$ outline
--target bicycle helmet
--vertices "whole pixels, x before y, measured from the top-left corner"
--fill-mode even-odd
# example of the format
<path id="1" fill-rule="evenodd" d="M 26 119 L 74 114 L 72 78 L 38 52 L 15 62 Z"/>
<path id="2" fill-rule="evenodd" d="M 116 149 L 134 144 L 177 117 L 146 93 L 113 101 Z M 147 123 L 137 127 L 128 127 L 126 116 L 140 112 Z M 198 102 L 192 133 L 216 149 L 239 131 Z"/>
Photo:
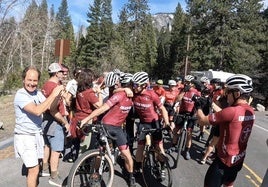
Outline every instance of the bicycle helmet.
<path id="1" fill-rule="evenodd" d="M 202 83 L 206 83 L 210 81 L 209 80 L 207 77 L 204 76 L 200 78 L 200 80 Z"/>
<path id="2" fill-rule="evenodd" d="M 221 79 L 217 78 L 213 78 L 210 82 L 212 84 L 217 84 L 221 83 Z"/>
<path id="3" fill-rule="evenodd" d="M 186 80 L 184 81 L 192 82 L 190 81 L 194 80 L 194 76 L 190 75 L 186 75 L 184 79 Z"/>
<path id="4" fill-rule="evenodd" d="M 174 80 L 169 80 L 168 83 L 168 85 L 172 86 L 176 86 L 176 81 Z"/>
<path id="5" fill-rule="evenodd" d="M 238 74 L 234 75 L 230 77 L 226 80 L 226 85 L 228 89 L 238 89 L 241 93 L 241 94 L 245 93 L 249 93 L 253 91 L 252 80 L 251 78 L 246 75 L 241 74 Z"/>
<path id="6" fill-rule="evenodd" d="M 121 75 L 120 78 L 120 83 L 126 84 L 131 82 L 133 77 L 133 75 L 129 73 L 125 73 Z"/>
<path id="7" fill-rule="evenodd" d="M 163 85 L 163 81 L 164 80 L 161 79 L 157 80 L 156 84 L 157 83 L 159 85 Z"/>
<path id="8" fill-rule="evenodd" d="M 120 70 L 116 68 L 116 70 L 115 68 L 112 72 L 119 75 L 121 74 L 121 71 Z"/>
<path id="9" fill-rule="evenodd" d="M 176 77 L 175 79 L 178 83 L 178 81 L 182 81 L 182 78 L 180 77 Z"/>
<path id="10" fill-rule="evenodd" d="M 147 83 L 149 79 L 148 74 L 145 72 L 138 72 L 134 74 L 132 79 L 133 83 L 139 84 L 139 85 Z"/>
<path id="11" fill-rule="evenodd" d="M 109 72 L 106 76 L 105 80 L 105 84 L 107 87 L 111 87 L 115 85 L 119 78 L 119 76 L 113 72 Z"/>

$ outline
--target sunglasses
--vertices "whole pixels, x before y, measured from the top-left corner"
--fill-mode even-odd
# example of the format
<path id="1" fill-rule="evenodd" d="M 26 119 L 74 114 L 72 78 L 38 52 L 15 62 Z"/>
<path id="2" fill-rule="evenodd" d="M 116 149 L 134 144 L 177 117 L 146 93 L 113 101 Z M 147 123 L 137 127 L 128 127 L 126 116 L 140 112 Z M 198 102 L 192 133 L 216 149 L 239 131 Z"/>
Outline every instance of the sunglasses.
<path id="1" fill-rule="evenodd" d="M 143 84 L 133 83 L 133 88 L 137 88 L 141 86 Z"/>

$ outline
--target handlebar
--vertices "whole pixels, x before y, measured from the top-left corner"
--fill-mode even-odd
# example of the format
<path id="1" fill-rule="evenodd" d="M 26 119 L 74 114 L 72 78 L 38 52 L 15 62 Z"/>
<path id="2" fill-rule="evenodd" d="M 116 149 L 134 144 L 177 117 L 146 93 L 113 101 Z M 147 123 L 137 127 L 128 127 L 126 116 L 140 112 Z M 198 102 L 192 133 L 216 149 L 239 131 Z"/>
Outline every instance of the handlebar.
<path id="1" fill-rule="evenodd" d="M 197 117 L 195 116 L 191 116 L 191 114 L 190 113 L 187 113 L 183 114 L 175 114 L 175 116 L 180 117 L 184 119 L 191 120 L 197 120 Z"/>
<path id="2" fill-rule="evenodd" d="M 81 129 L 81 130 L 84 135 L 88 135 L 90 132 L 99 134 L 103 134 L 107 137 L 112 140 L 116 140 L 117 139 L 116 137 L 111 135 L 104 126 L 103 124 L 98 123 L 96 124 L 85 124 Z"/>

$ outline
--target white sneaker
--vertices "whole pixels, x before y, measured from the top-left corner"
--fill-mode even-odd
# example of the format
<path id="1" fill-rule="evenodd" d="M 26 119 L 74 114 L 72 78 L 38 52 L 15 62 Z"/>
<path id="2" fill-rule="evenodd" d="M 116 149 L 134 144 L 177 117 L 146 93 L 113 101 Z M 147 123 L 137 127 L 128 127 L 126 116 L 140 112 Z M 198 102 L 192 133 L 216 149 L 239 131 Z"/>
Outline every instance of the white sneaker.
<path id="1" fill-rule="evenodd" d="M 58 176 L 54 178 L 50 177 L 49 182 L 49 184 L 60 187 L 62 187 L 62 185 L 63 181 L 59 175 L 56 175 Z"/>

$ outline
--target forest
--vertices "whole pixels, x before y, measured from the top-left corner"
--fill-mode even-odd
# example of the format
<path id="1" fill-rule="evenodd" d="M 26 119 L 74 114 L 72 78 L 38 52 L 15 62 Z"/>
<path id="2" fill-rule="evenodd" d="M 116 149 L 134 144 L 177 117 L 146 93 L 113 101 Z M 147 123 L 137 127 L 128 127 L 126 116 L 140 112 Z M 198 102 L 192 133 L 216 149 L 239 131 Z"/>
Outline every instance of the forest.
<path id="1" fill-rule="evenodd" d="M 178 2 L 176 9 L 173 13 L 174 17 L 171 27 L 163 27 L 159 30 L 154 27 L 147 0 L 129 0 L 120 11 L 117 24 L 112 21 L 112 5 L 111 0 L 95 0 L 87 6 L 89 11 L 85 12 L 89 26 L 81 25 L 79 29 L 75 34 L 73 23 L 69 12 L 67 0 L 63 0 L 56 11 L 53 5 L 49 8 L 46 0 L 37 1 L 33 0 L 0 0 L 0 63 L 1 93 L 21 86 L 20 72 L 27 66 L 32 65 L 36 66 L 43 72 L 42 80 L 47 78 L 47 69 L 50 63 L 58 61 L 58 57 L 55 54 L 55 41 L 61 39 L 70 40 L 70 55 L 64 57 L 63 62 L 72 70 L 77 67 L 84 67 L 91 68 L 94 72 L 99 73 L 117 68 L 124 72 L 147 71 L 152 79 L 162 78 L 166 81 L 171 78 L 188 74 L 192 71 L 204 71 L 209 69 L 218 70 L 249 75 L 254 81 L 254 90 L 253 97 L 267 107 L 268 101 L 268 35 L 267 31 L 268 21 L 268 8 L 264 8 L 261 0 L 216 0 L 212 1 L 206 0 L 186 0 L 187 6 L 185 11 Z M 22 4 L 28 8 L 18 21 L 14 15 L 10 14 L 11 10 Z"/>

